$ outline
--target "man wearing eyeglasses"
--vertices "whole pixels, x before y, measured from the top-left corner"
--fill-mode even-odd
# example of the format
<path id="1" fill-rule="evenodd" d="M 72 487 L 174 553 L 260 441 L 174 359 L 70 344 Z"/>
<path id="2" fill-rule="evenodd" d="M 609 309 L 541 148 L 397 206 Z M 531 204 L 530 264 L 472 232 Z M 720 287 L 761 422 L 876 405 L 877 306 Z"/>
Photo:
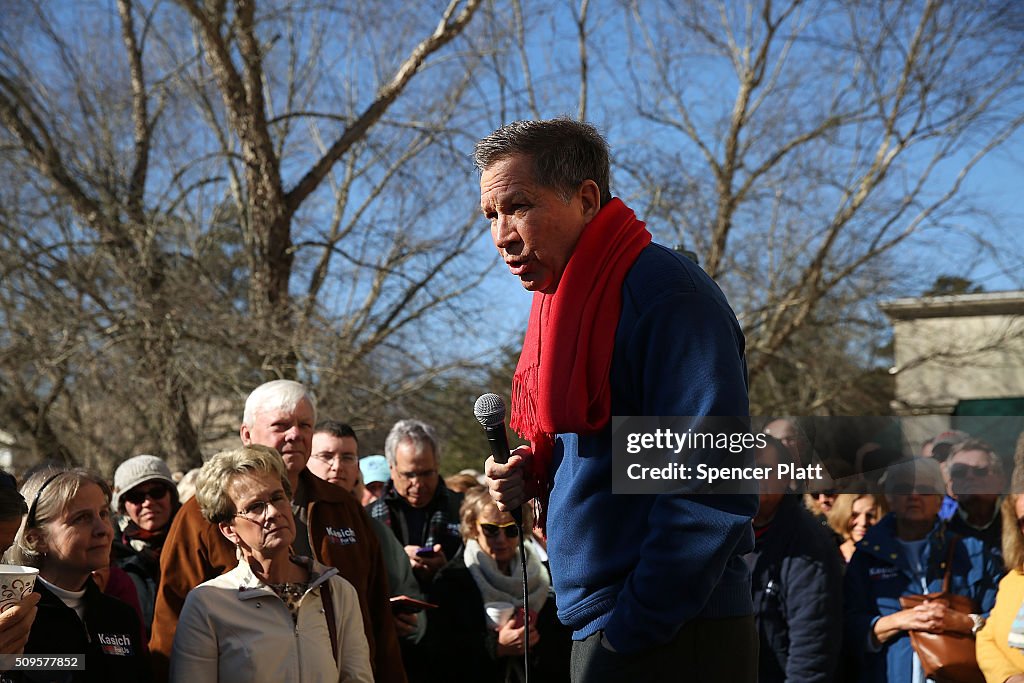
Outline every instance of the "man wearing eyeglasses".
<path id="1" fill-rule="evenodd" d="M 406 678 L 390 608 L 386 571 L 379 543 L 362 508 L 351 494 L 318 478 L 308 471 L 316 413 L 314 399 L 303 384 L 288 380 L 276 380 L 257 387 L 247 399 L 239 437 L 244 445 L 258 444 L 276 449 L 285 461 L 296 528 L 294 552 L 336 568 L 357 590 L 376 680 L 404 683 Z M 235 549 L 214 526 L 203 518 L 196 500 L 192 498 L 181 508 L 171 528 L 161 556 L 161 582 L 157 598 L 150 646 L 156 671 L 165 672 L 181 609 L 188 590 L 237 566 Z"/>
<path id="2" fill-rule="evenodd" d="M 957 502 L 956 510 L 949 520 L 948 528 L 961 536 L 978 538 L 983 542 L 986 551 L 1001 557 L 1001 544 L 1002 528 L 1000 510 L 1001 495 L 1005 482 L 1001 460 L 989 444 L 979 439 L 969 439 L 953 446 L 949 456 L 944 465 L 949 483 L 949 493 Z"/>
<path id="3" fill-rule="evenodd" d="M 334 420 L 323 420 L 316 425 L 312 439 L 312 454 L 306 467 L 316 476 L 355 495 L 355 490 L 360 478 L 360 461 L 358 453 L 358 438 L 350 425 Z M 422 600 L 424 596 L 414 576 L 403 548 L 389 528 L 379 521 L 371 517 L 374 531 L 379 539 L 387 571 L 391 597 L 404 596 Z M 426 615 L 412 612 L 394 612 L 396 631 L 402 640 L 415 644 L 421 640 L 426 630 Z M 407 673 L 412 671 L 407 658 Z M 407 647 L 403 645 L 403 653 Z"/>
<path id="4" fill-rule="evenodd" d="M 385 441 L 385 455 L 390 466 L 391 480 L 382 497 L 369 505 L 367 509 L 373 517 L 388 526 L 403 545 L 417 579 L 424 590 L 429 586 L 437 572 L 453 557 L 462 543 L 459 531 L 459 509 L 463 496 L 448 489 L 439 475 L 440 452 L 438 443 L 431 426 L 417 420 L 401 420 L 394 425 Z"/>

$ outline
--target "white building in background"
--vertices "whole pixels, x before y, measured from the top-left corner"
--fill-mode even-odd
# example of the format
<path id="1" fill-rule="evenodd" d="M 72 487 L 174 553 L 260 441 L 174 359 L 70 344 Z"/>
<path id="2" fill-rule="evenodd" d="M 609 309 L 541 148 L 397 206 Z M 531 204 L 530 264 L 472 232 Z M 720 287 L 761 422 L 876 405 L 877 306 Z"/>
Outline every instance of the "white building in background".
<path id="1" fill-rule="evenodd" d="M 882 303 L 880 307 L 893 323 L 895 363 L 890 372 L 895 375 L 895 398 L 892 404 L 893 414 L 904 417 L 904 437 L 915 445 L 946 429 L 955 428 L 987 438 L 1005 455 L 1011 455 L 1024 413 L 1024 291 L 996 292 L 899 299 Z"/>
<path id="2" fill-rule="evenodd" d="M 11 472 L 13 465 L 13 456 L 12 447 L 15 442 L 14 437 L 8 433 L 0 430 L 0 468 Z"/>

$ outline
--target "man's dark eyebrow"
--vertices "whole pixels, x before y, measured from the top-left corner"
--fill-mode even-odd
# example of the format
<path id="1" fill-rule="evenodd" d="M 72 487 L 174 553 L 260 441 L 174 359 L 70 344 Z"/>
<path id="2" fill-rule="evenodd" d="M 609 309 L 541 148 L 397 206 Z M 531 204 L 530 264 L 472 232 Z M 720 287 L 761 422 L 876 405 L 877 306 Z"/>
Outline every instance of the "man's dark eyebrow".
<path id="1" fill-rule="evenodd" d="M 523 202 L 529 200 L 529 193 L 522 189 L 517 189 L 507 194 L 502 195 L 498 198 L 502 201 L 498 202 L 503 205 L 518 204 Z"/>
<path id="2" fill-rule="evenodd" d="M 497 200 L 490 196 L 488 200 L 489 204 L 481 204 L 481 211 L 484 216 L 488 215 L 488 210 L 496 204 L 506 205 L 522 203 L 529 200 L 530 196 L 528 192 L 520 187 L 507 194 L 499 194 Z"/>

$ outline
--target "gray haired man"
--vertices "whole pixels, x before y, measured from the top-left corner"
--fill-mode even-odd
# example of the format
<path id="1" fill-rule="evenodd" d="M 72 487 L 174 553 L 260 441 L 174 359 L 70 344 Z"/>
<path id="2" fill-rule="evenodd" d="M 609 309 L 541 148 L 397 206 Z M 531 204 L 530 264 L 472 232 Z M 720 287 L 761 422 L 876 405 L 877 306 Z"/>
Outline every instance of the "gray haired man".
<path id="1" fill-rule="evenodd" d="M 459 510 L 463 495 L 449 490 L 440 476 L 440 447 L 432 427 L 418 420 L 407 419 L 397 422 L 392 428 L 385 441 L 385 455 L 390 467 L 391 479 L 382 497 L 370 504 L 367 508 L 371 515 L 389 527 L 403 545 L 418 581 L 425 590 L 437 572 L 456 554 L 462 543 L 459 528 Z"/>
<path id="2" fill-rule="evenodd" d="M 492 496 L 505 511 L 535 496 L 546 500 L 549 559 L 560 619 L 573 628 L 572 677 L 576 683 L 687 679 L 742 682 L 756 679 L 757 646 L 749 573 L 742 556 L 754 548 L 750 521 L 757 508 L 757 495 L 612 495 L 611 415 L 743 417 L 748 414 L 743 334 L 724 296 L 715 283 L 688 258 L 656 244 L 632 210 L 610 193 L 608 145 L 593 127 L 567 118 L 548 121 L 515 121 L 495 131 L 476 144 L 481 206 L 500 256 L 527 291 L 535 293 L 526 338 L 513 381 L 511 426 L 532 445 L 515 450 L 505 466 L 489 459 L 485 468 Z"/>

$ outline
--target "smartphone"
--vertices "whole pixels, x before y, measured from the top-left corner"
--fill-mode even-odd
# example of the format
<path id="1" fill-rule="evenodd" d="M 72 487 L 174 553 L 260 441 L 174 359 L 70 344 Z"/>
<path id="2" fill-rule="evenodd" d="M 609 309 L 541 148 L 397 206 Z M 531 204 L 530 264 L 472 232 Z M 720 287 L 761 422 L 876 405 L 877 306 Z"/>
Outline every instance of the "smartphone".
<path id="1" fill-rule="evenodd" d="M 422 557 L 431 557 L 437 554 L 432 546 L 424 546 L 417 549 L 416 555 Z"/>
<path id="2" fill-rule="evenodd" d="M 416 599 L 405 595 L 401 595 L 390 598 L 391 607 L 394 613 L 414 613 L 422 611 L 424 609 L 429 609 L 436 608 L 437 605 Z"/>

